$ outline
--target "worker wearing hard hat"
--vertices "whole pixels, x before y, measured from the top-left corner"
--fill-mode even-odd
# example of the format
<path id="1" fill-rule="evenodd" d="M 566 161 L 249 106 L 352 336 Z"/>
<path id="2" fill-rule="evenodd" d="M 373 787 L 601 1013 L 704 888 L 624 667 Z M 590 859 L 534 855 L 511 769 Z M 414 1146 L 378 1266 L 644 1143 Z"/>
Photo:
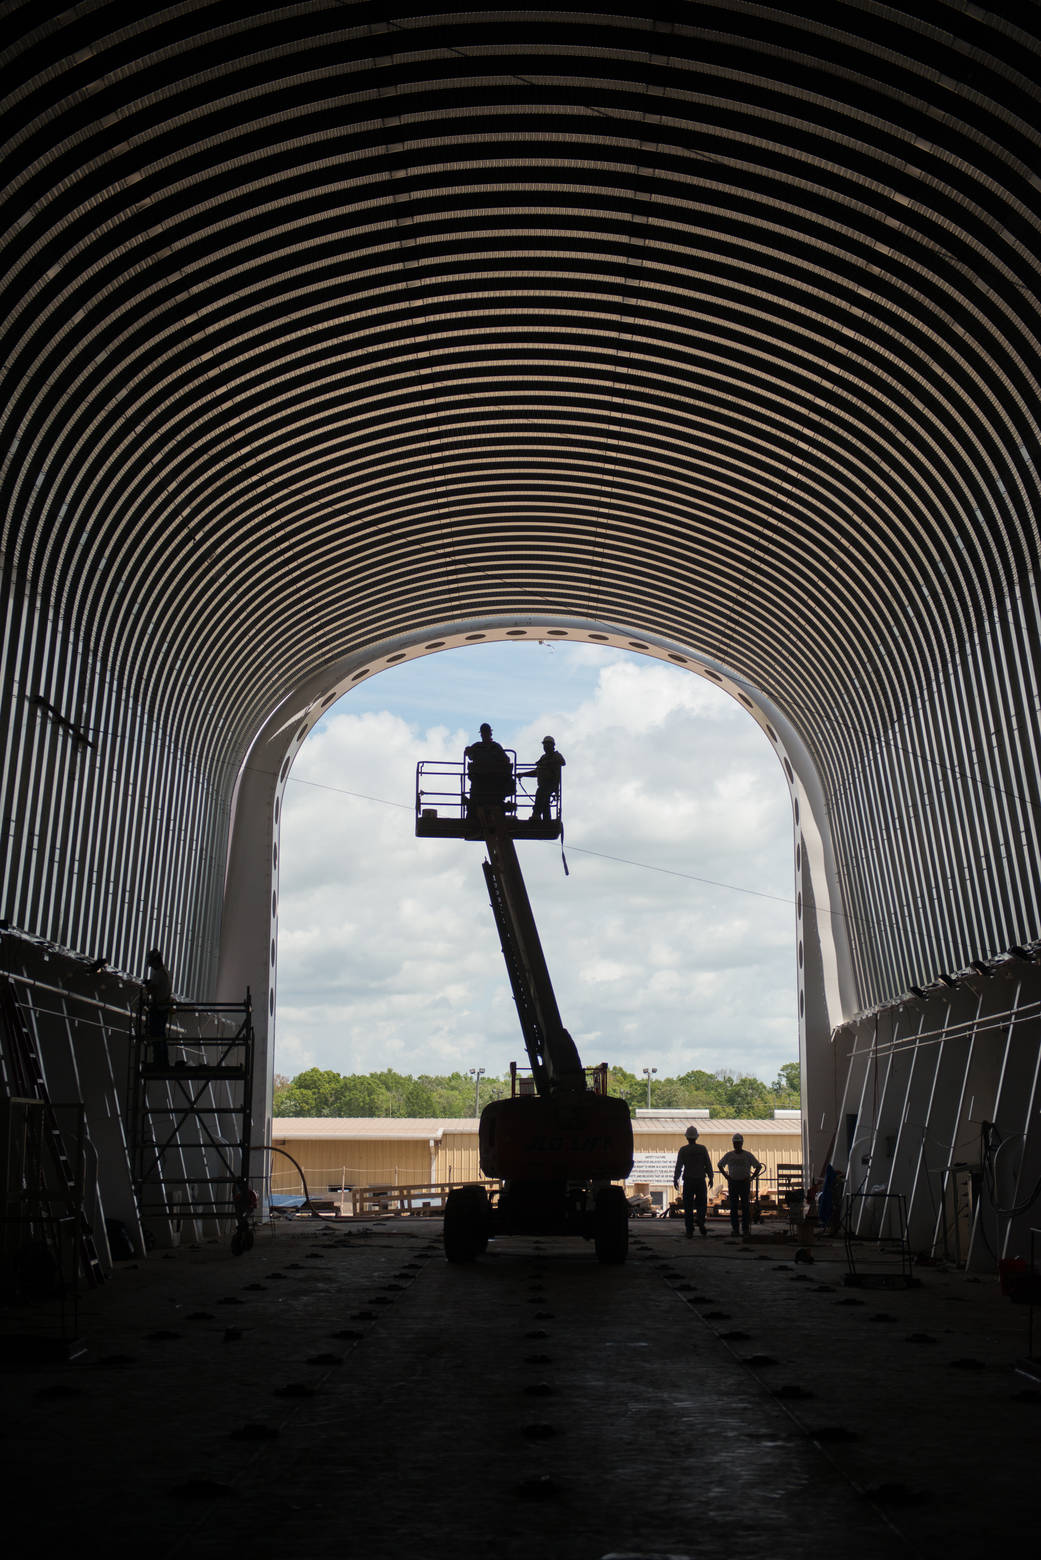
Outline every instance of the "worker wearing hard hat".
<path id="1" fill-rule="evenodd" d="M 733 1147 L 718 1163 L 718 1168 L 727 1180 L 732 1235 L 748 1234 L 750 1225 L 750 1195 L 752 1178 L 760 1173 L 765 1166 L 750 1152 L 743 1149 L 743 1135 L 735 1134 L 732 1139 Z"/>
<path id="2" fill-rule="evenodd" d="M 493 740 L 491 724 L 482 723 L 480 727 L 480 740 L 466 747 L 464 751 L 470 783 L 468 811 L 484 806 L 502 807 L 506 797 L 514 788 L 513 768 L 510 759 L 501 745 Z"/>
<path id="3" fill-rule="evenodd" d="M 696 1221 L 702 1237 L 706 1237 L 707 1188 L 713 1185 L 713 1170 L 707 1149 L 698 1142 L 698 1128 L 689 1125 L 685 1134 L 687 1141 L 679 1150 L 674 1171 L 674 1188 L 679 1188 L 681 1177 L 683 1184 L 683 1202 L 686 1238 L 691 1239 Z"/>
<path id="4" fill-rule="evenodd" d="M 531 820 L 550 822 L 550 805 L 553 798 L 560 792 L 561 773 L 566 761 L 556 749 L 555 740 L 550 734 L 543 738 L 543 752 L 533 769 L 518 772 L 519 776 L 536 777 L 537 783 Z"/>

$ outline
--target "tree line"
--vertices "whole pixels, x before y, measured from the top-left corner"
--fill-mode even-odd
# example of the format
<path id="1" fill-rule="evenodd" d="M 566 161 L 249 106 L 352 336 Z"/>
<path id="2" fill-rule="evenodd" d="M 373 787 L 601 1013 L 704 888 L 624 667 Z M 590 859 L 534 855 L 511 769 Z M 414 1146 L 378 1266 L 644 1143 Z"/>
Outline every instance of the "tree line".
<path id="1" fill-rule="evenodd" d="M 275 1075 L 273 1114 L 278 1117 L 398 1117 L 469 1118 L 493 1100 L 510 1096 L 509 1073 L 500 1078 L 486 1076 L 476 1079 L 458 1071 L 445 1075 L 403 1075 L 392 1070 L 363 1074 L 342 1075 L 334 1071 L 311 1068 L 291 1078 Z M 735 1076 L 723 1068 L 713 1073 L 695 1069 L 675 1077 L 651 1078 L 650 1107 L 661 1109 L 709 1108 L 712 1117 L 768 1118 L 776 1108 L 800 1107 L 800 1064 L 787 1062 L 770 1085 L 753 1076 Z M 626 1099 L 632 1110 L 648 1106 L 647 1079 L 621 1068 L 610 1069 L 609 1091 Z"/>

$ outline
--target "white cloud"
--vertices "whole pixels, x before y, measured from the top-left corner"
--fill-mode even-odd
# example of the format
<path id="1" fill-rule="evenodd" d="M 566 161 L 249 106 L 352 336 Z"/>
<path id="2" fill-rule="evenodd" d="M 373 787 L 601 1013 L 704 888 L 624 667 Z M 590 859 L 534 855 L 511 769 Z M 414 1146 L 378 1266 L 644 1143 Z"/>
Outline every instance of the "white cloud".
<path id="1" fill-rule="evenodd" d="M 480 868 L 483 852 L 474 843 L 415 839 L 412 809 L 417 758 L 458 758 L 481 718 L 492 718 L 499 739 L 533 762 L 544 733 L 552 731 L 565 758 L 565 843 L 571 874 L 564 878 L 557 846 L 521 845 L 522 862 L 563 1017 L 588 1063 L 605 1059 L 635 1070 L 654 1064 L 662 1076 L 696 1067 L 751 1067 L 767 1077 L 797 1055 L 791 815 L 781 770 L 763 734 L 740 707 L 705 680 L 646 659 L 574 646 L 548 660 L 531 653 L 520 664 L 537 674 L 480 682 L 478 659 L 462 651 L 466 696 L 476 711 L 472 729 L 463 730 L 440 713 L 458 707 L 451 654 L 411 667 L 413 721 L 393 713 L 395 673 L 377 680 L 369 699 L 385 698 L 388 708 L 352 710 L 351 696 L 334 709 L 303 747 L 287 791 L 282 824 L 277 1067 L 286 1073 L 314 1064 L 349 1073 L 393 1065 L 405 1072 L 439 1072 L 479 1065 L 498 1075 L 524 1053 Z"/>

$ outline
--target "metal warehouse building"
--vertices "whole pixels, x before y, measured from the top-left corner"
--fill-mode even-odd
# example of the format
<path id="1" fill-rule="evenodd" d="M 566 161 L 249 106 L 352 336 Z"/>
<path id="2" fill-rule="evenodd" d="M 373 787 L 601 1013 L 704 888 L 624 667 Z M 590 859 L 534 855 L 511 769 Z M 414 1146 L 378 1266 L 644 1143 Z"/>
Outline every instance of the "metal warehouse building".
<path id="1" fill-rule="evenodd" d="M 68 1182 L 81 1267 L 98 1283 L 113 1264 L 109 1230 L 143 1257 L 145 1227 L 169 1241 L 179 1209 L 216 1184 L 265 1183 L 277 1001 L 280 824 L 285 786 L 306 735 L 337 699 L 404 660 L 494 641 L 560 641 L 633 650 L 720 685 L 761 728 L 789 788 L 803 1108 L 801 1162 L 900 1205 L 912 1248 L 936 1254 L 956 1217 L 962 1267 L 989 1279 L 1030 1252 L 1041 1199 L 1041 8 L 1028 3 L 705 0 L 458 10 L 381 0 L 46 4 L 5 3 L 0 121 L 0 713 L 0 1093 L 17 1142 L 56 1142 L 46 1109 L 67 1106 Z M 587 1533 L 578 1518 L 619 1490 L 616 1407 L 672 1405 L 672 1443 L 702 1417 L 735 1438 L 753 1399 L 736 1361 L 692 1349 L 689 1329 L 659 1358 L 657 1400 L 614 1351 L 624 1390 L 598 1397 L 586 1371 L 586 1489 L 488 1483 L 485 1468 L 516 1468 L 515 1402 L 496 1397 L 465 1443 L 504 1555 L 551 1547 L 516 1511 L 564 1511 L 574 1560 L 699 1544 L 741 1549 L 741 1524 L 670 1488 L 684 1521 L 663 1526 L 664 1500 L 645 1499 L 646 1530 Z M 160 946 L 177 975 L 183 1072 L 153 1080 L 135 1069 L 127 1019 L 147 950 Z M 778 1550 L 885 1555 L 856 1518 L 825 1525 L 821 1473 L 835 1468 L 835 1438 L 800 1443 L 798 1513 Z M 888 1405 L 893 1434 L 945 1402 L 928 1427 L 1009 1426 L 1011 1406 L 984 1383 L 975 1399 L 934 1370 L 927 1393 Z M 380 1404 L 383 1469 L 419 1432 L 376 1390 L 355 1401 L 344 1387 L 338 1423 Z M 902 1386 L 900 1371 L 863 1371 L 851 1322 L 839 1354 L 851 1404 Z M 411 1491 L 379 1560 L 425 1546 L 423 1484 Z M 283 1528 L 276 1552 L 347 1553 L 350 1531 L 332 1526 L 314 1544 Z M 196 1521 L 178 1530 L 181 1553 L 210 1554 L 234 1526 Z M 40 1178 L 15 1164 L 11 1224 L 30 1222 Z M 788 1488 L 789 1427 L 764 1441 L 772 1492 Z M 405 1328 L 419 1373 L 438 1370 L 437 1347 L 418 1317 Z M 412 1145 L 416 1173 L 449 1168 L 433 1128 Z M 445 1547 L 458 1560 L 487 1552 L 462 1513 Z M 749 1447 L 729 1442 L 713 1488 L 747 1475 Z M 619 1288 L 590 1295 L 617 1321 L 640 1307 Z M 54 1506 L 49 1449 L 25 1501 Z M 438 1492 L 447 1436 L 418 1459 Z M 1020 1420 L 1005 1449 L 1028 1496 Z M 200 1348 L 178 1378 L 204 1381 L 215 1360 Z M 223 1134 L 239 1119 L 241 1161 L 224 1163 Z M 453 1175 L 473 1149 L 446 1125 Z M 576 1326 L 569 1357 L 605 1365 Z M 496 1369 L 467 1379 L 505 1393 L 515 1378 Z M 437 1379 L 437 1403 L 463 1404 L 452 1376 Z M 231 1458 L 192 1422 L 211 1466 Z M 442 1273 L 435 1287 L 449 1312 L 461 1292 Z M 906 1478 L 888 1468 L 878 1486 L 908 1496 Z M 341 1446 L 335 1478 L 358 1473 Z"/>
<path id="2" fill-rule="evenodd" d="M 342 1188 L 391 1187 L 439 1188 L 480 1179 L 477 1119 L 274 1118 L 271 1142 L 292 1156 L 292 1164 L 275 1155 L 271 1180 L 276 1191 L 295 1193 L 299 1190 L 298 1166 L 313 1197 Z M 733 1133 L 743 1133 L 746 1147 L 764 1164 L 763 1189 L 776 1186 L 778 1166 L 801 1170 L 801 1121 L 797 1112 L 765 1120 L 711 1119 L 701 1113 L 636 1112 L 634 1119 L 634 1167 L 629 1183 L 671 1188 L 674 1162 L 688 1124 L 695 1124 L 714 1164 L 730 1146 Z"/>

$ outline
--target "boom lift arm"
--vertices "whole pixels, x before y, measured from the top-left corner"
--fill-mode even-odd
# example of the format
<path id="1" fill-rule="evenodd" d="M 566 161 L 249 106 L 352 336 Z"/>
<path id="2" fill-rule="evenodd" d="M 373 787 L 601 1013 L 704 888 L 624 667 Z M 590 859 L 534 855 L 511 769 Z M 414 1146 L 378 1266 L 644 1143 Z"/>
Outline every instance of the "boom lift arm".
<path id="1" fill-rule="evenodd" d="M 483 870 L 537 1093 L 544 1096 L 558 1091 L 583 1092 L 586 1088 L 585 1072 L 572 1036 L 563 1026 L 513 841 L 507 830 L 505 815 L 499 807 L 480 807 L 478 814 L 488 854 Z"/>

